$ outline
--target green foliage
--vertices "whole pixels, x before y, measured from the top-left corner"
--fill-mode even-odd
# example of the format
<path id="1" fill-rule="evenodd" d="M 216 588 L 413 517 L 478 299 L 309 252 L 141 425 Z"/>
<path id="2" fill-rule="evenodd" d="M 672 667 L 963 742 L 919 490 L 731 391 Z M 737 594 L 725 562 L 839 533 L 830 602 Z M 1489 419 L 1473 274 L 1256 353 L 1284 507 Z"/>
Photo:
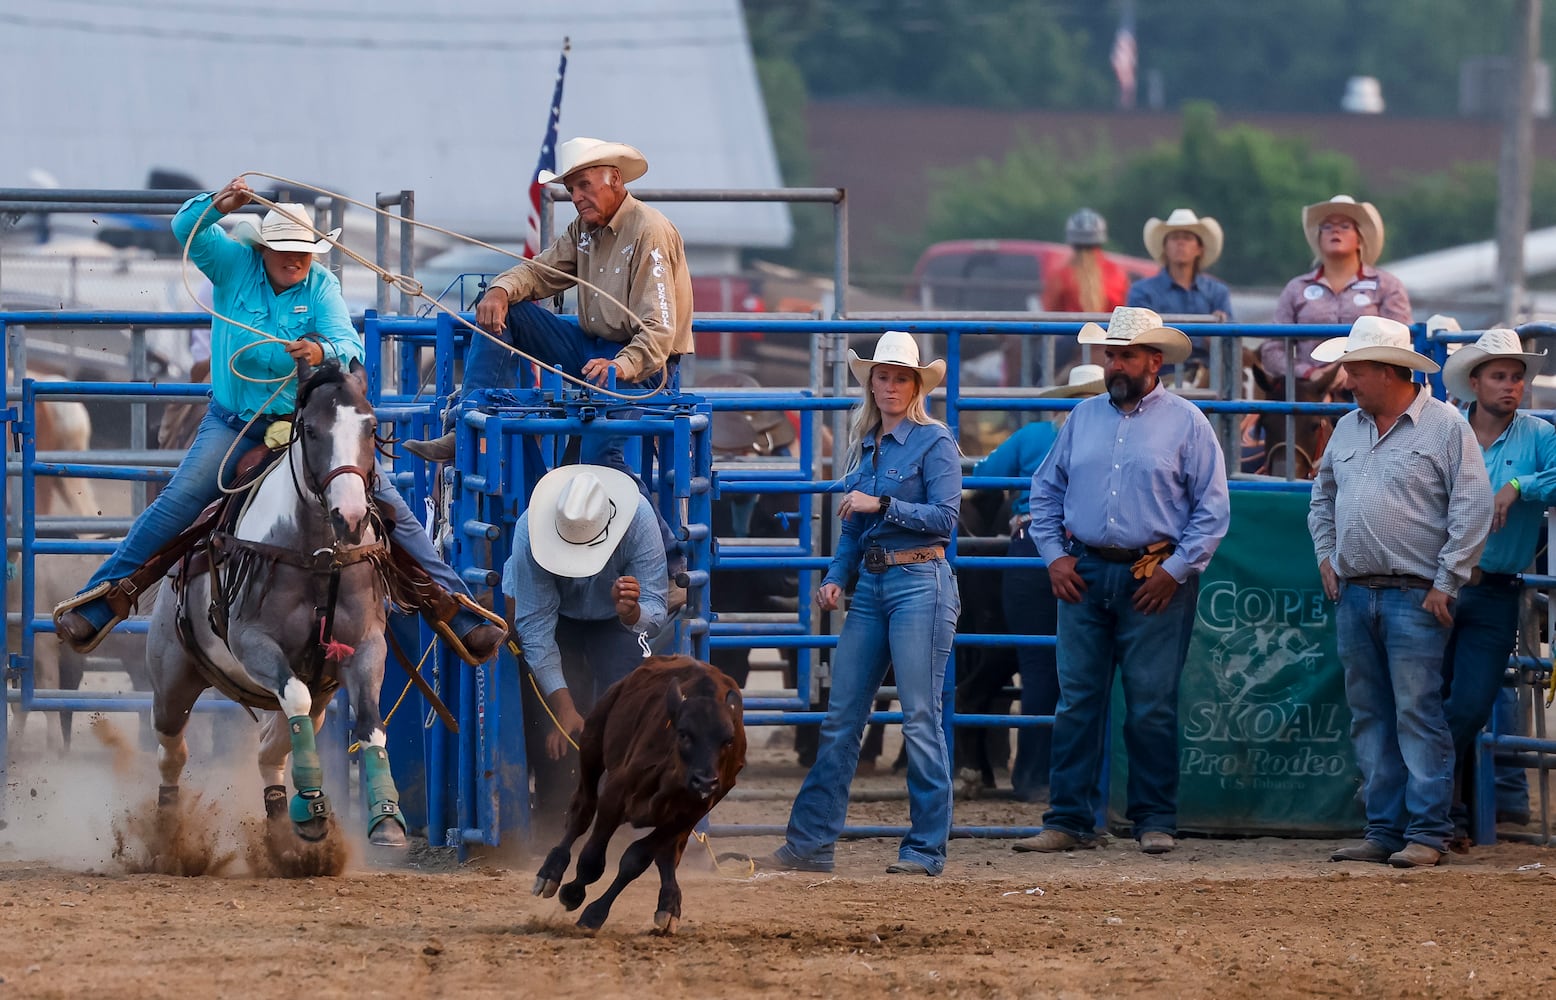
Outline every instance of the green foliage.
<path id="1" fill-rule="evenodd" d="M 1136 0 L 1136 31 L 1141 104 L 1146 100 L 1148 75 L 1160 74 L 1168 108 L 1187 100 L 1209 100 L 1222 107 L 1241 110 L 1335 112 L 1350 75 L 1378 77 L 1391 114 L 1455 115 L 1460 65 L 1468 57 L 1505 52 L 1510 44 L 1515 0 L 1175 0 L 1171 3 Z M 1117 94 L 1109 57 L 1121 3 L 1032 0 L 744 0 L 751 36 L 759 54 L 788 56 L 802 72 L 811 94 L 820 99 L 866 99 L 1006 108 L 1101 109 L 1114 106 Z M 1542 37 L 1544 52 L 1556 52 L 1556 4 L 1546 3 Z"/>
<path id="2" fill-rule="evenodd" d="M 782 179 L 785 186 L 807 186 L 811 184 L 811 167 L 805 113 L 807 98 L 803 77 L 791 61 L 780 56 L 759 56 L 756 60 L 756 68 L 765 103 Z M 794 235 L 788 249 L 753 251 L 748 254 L 807 271 L 826 272 L 832 268 L 833 226 L 830 209 L 825 206 L 799 204 L 789 206 Z"/>
<path id="3" fill-rule="evenodd" d="M 1002 162 L 978 161 L 963 169 L 940 173 L 926 224 L 925 244 L 945 239 L 995 237 L 1062 240 L 1063 220 L 1080 205 L 1092 205 L 1109 219 L 1113 250 L 1143 255 L 1140 233 L 1145 221 L 1182 205 L 1218 219 L 1227 235 L 1227 251 L 1214 270 L 1220 277 L 1237 284 L 1280 284 L 1304 268 L 1311 256 L 1300 227 L 1301 206 L 1344 192 L 1356 193 L 1357 172 L 1348 156 L 1311 150 L 1307 143 L 1247 126 L 1220 128 L 1212 107 L 1200 104 L 1185 108 L 1182 138 L 1127 157 L 1118 157 L 1099 144 L 1087 157 L 1064 159 L 1050 146 L 1023 140 Z"/>

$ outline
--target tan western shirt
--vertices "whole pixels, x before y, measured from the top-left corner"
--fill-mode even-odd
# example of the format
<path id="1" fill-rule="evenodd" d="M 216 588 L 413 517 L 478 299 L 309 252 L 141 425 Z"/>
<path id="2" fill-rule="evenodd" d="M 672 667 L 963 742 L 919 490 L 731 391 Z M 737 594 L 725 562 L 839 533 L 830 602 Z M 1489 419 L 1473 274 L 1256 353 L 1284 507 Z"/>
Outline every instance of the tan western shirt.
<path id="1" fill-rule="evenodd" d="M 1374 418 L 1359 409 L 1343 415 L 1324 451 L 1312 490 L 1308 523 L 1319 563 L 1329 560 L 1341 578 L 1374 575 L 1412 575 L 1432 580 L 1434 588 L 1452 597 L 1468 582 L 1486 540 L 1492 513 L 1492 496 L 1480 448 L 1468 424 L 1451 405 L 1433 398 L 1424 386 L 1413 403 L 1380 438 Z"/>
<path id="2" fill-rule="evenodd" d="M 494 279 L 492 284 L 505 290 L 511 303 L 554 295 L 574 284 L 573 274 L 604 291 L 579 285 L 579 322 L 584 333 L 624 345 L 615 356 L 620 380 L 635 383 L 662 370 L 668 356 L 693 353 L 691 281 L 681 234 L 663 214 L 628 194 L 607 225 L 590 229 L 578 218 L 535 260 L 565 274 L 523 262 Z"/>

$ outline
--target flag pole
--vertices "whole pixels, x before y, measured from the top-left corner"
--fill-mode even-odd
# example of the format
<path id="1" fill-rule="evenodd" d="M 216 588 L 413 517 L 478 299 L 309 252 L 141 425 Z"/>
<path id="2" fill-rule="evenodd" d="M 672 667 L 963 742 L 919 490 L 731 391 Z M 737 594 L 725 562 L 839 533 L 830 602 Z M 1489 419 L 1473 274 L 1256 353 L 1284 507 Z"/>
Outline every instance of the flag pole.
<path id="1" fill-rule="evenodd" d="M 553 97 L 549 110 L 548 121 L 535 171 L 531 181 L 524 250 L 524 256 L 529 259 L 539 253 L 545 242 L 549 242 L 551 214 L 543 211 L 542 186 L 539 177 L 542 170 L 554 172 L 556 165 L 556 148 L 558 140 L 558 128 L 565 76 L 570 48 L 570 37 L 564 37 L 562 45 Z"/>

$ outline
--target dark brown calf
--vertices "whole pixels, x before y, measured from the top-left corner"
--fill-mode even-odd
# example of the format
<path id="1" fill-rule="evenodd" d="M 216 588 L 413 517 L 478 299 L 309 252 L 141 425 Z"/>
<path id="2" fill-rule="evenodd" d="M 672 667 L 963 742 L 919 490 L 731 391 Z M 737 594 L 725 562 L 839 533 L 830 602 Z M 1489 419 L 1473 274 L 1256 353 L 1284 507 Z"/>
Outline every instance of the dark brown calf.
<path id="1" fill-rule="evenodd" d="M 584 903 L 586 888 L 604 875 L 607 842 L 622 823 L 653 830 L 625 849 L 615 881 L 581 913 L 577 925 L 593 931 L 603 925 L 618 894 L 654 862 L 662 881 L 654 925 L 664 934 L 674 934 L 681 912 L 681 892 L 675 872 L 693 827 L 731 790 L 745 762 L 746 745 L 740 689 L 725 675 L 709 665 L 682 655 L 650 658 L 605 692 L 586 720 L 580 744 L 579 782 L 569 807 L 566 830 L 560 843 L 550 851 L 538 874 L 532 893 L 550 898 L 561 888 L 560 901 L 569 912 Z M 580 854 L 573 881 L 560 886 L 571 860 L 571 846 L 592 824 L 593 829 Z"/>

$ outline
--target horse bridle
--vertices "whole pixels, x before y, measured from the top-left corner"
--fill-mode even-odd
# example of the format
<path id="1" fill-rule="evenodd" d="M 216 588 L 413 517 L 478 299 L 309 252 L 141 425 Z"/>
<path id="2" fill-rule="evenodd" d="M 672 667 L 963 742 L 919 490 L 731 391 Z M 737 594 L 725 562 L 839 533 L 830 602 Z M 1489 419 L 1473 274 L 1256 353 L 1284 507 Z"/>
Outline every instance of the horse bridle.
<path id="1" fill-rule="evenodd" d="M 365 470 L 358 464 L 344 464 L 330 469 L 316 484 L 308 483 L 310 491 L 321 506 L 327 506 L 325 492 L 330 484 L 337 478 L 343 475 L 354 474 L 362 478 L 367 495 L 372 497 L 376 481 L 376 466 Z M 302 418 L 303 408 L 299 406 L 293 429 L 293 437 L 298 443 L 302 454 L 303 476 L 305 480 L 311 478 L 311 469 L 308 457 L 307 437 L 302 432 Z M 298 482 L 295 467 L 293 471 L 294 486 L 300 499 L 303 499 L 302 488 L 304 484 Z"/>

